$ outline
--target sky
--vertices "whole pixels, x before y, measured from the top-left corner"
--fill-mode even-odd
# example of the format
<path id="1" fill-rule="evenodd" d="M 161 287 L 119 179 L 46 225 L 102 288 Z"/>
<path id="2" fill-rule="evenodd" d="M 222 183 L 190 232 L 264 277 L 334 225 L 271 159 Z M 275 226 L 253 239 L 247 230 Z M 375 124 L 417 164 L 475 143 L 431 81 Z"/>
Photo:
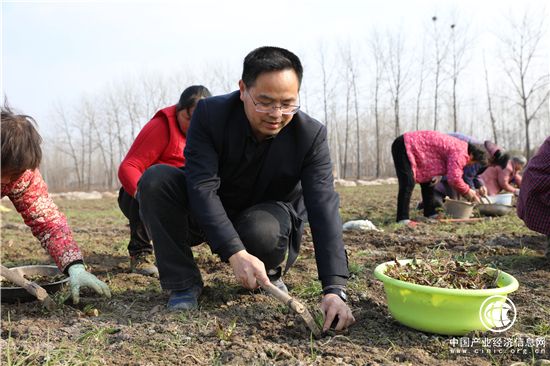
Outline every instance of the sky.
<path id="1" fill-rule="evenodd" d="M 105 1 L 2 1 L 2 45 L 1 74 L 2 98 L 7 97 L 11 106 L 38 119 L 42 133 L 47 133 L 53 124 L 51 111 L 55 102 L 70 105 L 84 95 L 96 93 L 113 81 L 145 73 L 169 73 L 185 67 L 196 68 L 204 64 L 223 63 L 239 71 L 244 55 L 260 45 L 276 45 L 298 52 L 306 52 L 323 40 L 341 40 L 366 38 L 370 30 L 401 27 L 409 34 L 421 34 L 423 24 L 435 14 L 458 12 L 462 18 L 470 21 L 476 33 L 484 34 L 498 27 L 492 20 L 508 12 L 520 12 L 527 6 L 545 8 L 546 0 L 438 0 L 344 0 L 336 1 L 316 0 L 282 0 L 275 2 L 239 0 L 223 1 L 128 1 L 113 0 Z M 239 74 L 234 76 L 236 89 Z"/>

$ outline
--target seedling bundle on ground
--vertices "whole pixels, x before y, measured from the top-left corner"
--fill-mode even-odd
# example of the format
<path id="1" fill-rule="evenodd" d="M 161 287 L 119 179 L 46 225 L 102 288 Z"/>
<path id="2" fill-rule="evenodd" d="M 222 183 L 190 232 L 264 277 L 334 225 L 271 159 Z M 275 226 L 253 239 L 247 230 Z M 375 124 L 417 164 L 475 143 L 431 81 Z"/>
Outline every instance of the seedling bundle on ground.
<path id="1" fill-rule="evenodd" d="M 393 278 L 403 281 L 421 285 L 452 289 L 481 289 L 496 288 L 499 272 L 492 270 L 487 266 L 479 263 L 462 262 L 448 258 L 446 259 L 441 258 L 434 260 L 427 258 L 420 260 L 414 259 L 410 262 L 404 265 L 400 264 L 396 258 L 395 265 L 387 267 L 385 274 Z"/>

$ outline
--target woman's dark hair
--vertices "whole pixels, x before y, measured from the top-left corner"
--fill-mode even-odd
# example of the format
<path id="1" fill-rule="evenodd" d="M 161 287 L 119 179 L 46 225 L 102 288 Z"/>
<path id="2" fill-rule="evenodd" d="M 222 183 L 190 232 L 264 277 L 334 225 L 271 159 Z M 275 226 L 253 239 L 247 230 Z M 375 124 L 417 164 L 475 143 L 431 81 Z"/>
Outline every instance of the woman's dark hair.
<path id="1" fill-rule="evenodd" d="M 478 144 L 468 143 L 468 154 L 472 156 L 473 161 L 478 163 L 483 166 L 487 166 L 488 164 L 488 155 L 486 150 L 484 146 Z"/>
<path id="2" fill-rule="evenodd" d="M 201 85 L 194 85 L 185 89 L 182 93 L 178 102 L 176 106 L 176 112 L 179 112 L 183 110 L 187 110 L 195 106 L 200 99 L 212 96 L 209 90 L 205 87 Z"/>
<path id="3" fill-rule="evenodd" d="M 257 78 L 261 73 L 273 71 L 279 71 L 289 69 L 294 70 L 298 79 L 299 85 L 301 85 L 303 70 L 300 60 L 295 54 L 285 49 L 277 47 L 270 47 L 266 46 L 257 48 L 249 53 L 244 60 L 243 67 L 242 80 L 247 87 L 253 86 Z"/>
<path id="4" fill-rule="evenodd" d="M 21 115 L 15 114 L 6 104 L 1 109 L 1 169 L 2 175 L 21 175 L 25 170 L 38 168 L 40 164 L 42 156 L 41 145 L 42 139 L 35 127 L 36 123 L 32 117 L 25 115 Z"/>
<path id="5" fill-rule="evenodd" d="M 503 169 L 505 169 L 510 159 L 510 155 L 508 153 L 504 153 L 499 150 L 494 154 L 494 155 L 490 161 L 490 164 L 499 166 Z"/>

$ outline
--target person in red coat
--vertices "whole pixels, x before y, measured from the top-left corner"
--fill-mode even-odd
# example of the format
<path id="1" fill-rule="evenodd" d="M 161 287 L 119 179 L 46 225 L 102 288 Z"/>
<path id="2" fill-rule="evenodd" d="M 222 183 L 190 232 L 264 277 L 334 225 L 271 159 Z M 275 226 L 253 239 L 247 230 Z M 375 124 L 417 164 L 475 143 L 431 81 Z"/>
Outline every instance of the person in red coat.
<path id="1" fill-rule="evenodd" d="M 440 176 L 447 176 L 448 182 L 453 189 L 470 201 L 479 201 L 478 194 L 462 180 L 464 167 L 475 162 L 487 165 L 487 151 L 481 146 L 467 142 L 437 131 L 415 131 L 406 133 L 396 138 L 392 145 L 392 154 L 399 185 L 397 215 L 396 222 L 409 225 L 409 208 L 412 192 L 416 183 L 420 183 L 424 205 L 424 216 L 430 217 L 436 214 L 433 185 L 431 183 L 433 177 Z"/>
<path id="2" fill-rule="evenodd" d="M 16 114 L 6 106 L 1 110 L 1 197 L 7 196 L 39 242 L 48 252 L 60 270 L 69 276 L 72 297 L 75 304 L 79 302 L 80 291 L 81 287 L 90 287 L 103 296 L 112 297 L 108 286 L 85 268 L 81 251 L 74 239 L 66 218 L 49 196 L 48 189 L 38 169 L 42 156 L 41 144 L 42 140 L 34 126 L 34 121 L 30 116 Z"/>
<path id="3" fill-rule="evenodd" d="M 547 137 L 535 156 L 530 159 L 524 171 L 521 186 L 517 203 L 517 211 L 518 215 L 530 229 L 540 233 L 546 235 L 548 244 L 546 254 L 547 258 L 550 258 L 550 137 Z"/>
<path id="4" fill-rule="evenodd" d="M 122 185 L 118 198 L 119 206 L 124 214 L 129 219 L 130 231 L 130 240 L 128 246 L 130 258 L 130 267 L 132 272 L 158 277 L 158 270 L 154 263 L 153 248 L 148 234 L 141 221 L 139 213 L 139 204 L 135 198 L 138 194 L 137 187 L 139 180 L 146 169 L 156 164 L 163 164 L 180 168 L 185 165 L 185 159 L 183 153 L 186 143 L 186 135 L 194 109 L 198 100 L 212 95 L 207 88 L 201 85 L 193 85 L 183 91 L 177 104 L 159 110 L 154 116 L 143 128 L 138 135 L 120 166 L 118 172 L 119 179 Z"/>

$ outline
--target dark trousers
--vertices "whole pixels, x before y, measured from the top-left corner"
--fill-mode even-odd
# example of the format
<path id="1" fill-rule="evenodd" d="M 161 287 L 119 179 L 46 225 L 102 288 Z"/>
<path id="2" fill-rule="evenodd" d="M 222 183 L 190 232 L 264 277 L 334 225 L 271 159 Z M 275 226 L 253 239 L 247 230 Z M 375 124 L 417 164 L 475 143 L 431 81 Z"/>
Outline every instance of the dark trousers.
<path id="1" fill-rule="evenodd" d="M 409 214 L 410 202 L 415 183 L 414 174 L 410 162 L 408 158 L 403 136 L 402 135 L 395 139 L 392 145 L 392 154 L 399 186 L 396 221 L 409 219 Z M 421 192 L 424 205 L 424 216 L 428 217 L 436 213 L 436 205 L 433 186 L 429 183 L 421 183 Z"/>
<path id="2" fill-rule="evenodd" d="M 129 221 L 130 229 L 130 240 L 128 246 L 129 255 L 134 256 L 141 253 L 153 253 L 153 245 L 152 245 L 139 215 L 139 202 L 135 199 L 122 188 L 119 191 L 118 201 L 120 209 Z"/>
<path id="3" fill-rule="evenodd" d="M 186 178 L 182 170 L 165 165 L 153 165 L 143 175 L 139 184 L 139 198 L 142 218 L 153 240 L 162 289 L 170 290 L 186 289 L 196 284 L 202 285 L 202 277 L 193 257 L 191 247 L 199 244 L 206 240 L 199 227 L 190 213 L 186 187 Z M 275 270 L 279 273 L 287 251 L 292 226 L 290 213 L 285 206 L 277 202 L 265 202 L 253 206 L 233 216 L 231 220 L 247 251 L 262 260 L 267 270 Z"/>

